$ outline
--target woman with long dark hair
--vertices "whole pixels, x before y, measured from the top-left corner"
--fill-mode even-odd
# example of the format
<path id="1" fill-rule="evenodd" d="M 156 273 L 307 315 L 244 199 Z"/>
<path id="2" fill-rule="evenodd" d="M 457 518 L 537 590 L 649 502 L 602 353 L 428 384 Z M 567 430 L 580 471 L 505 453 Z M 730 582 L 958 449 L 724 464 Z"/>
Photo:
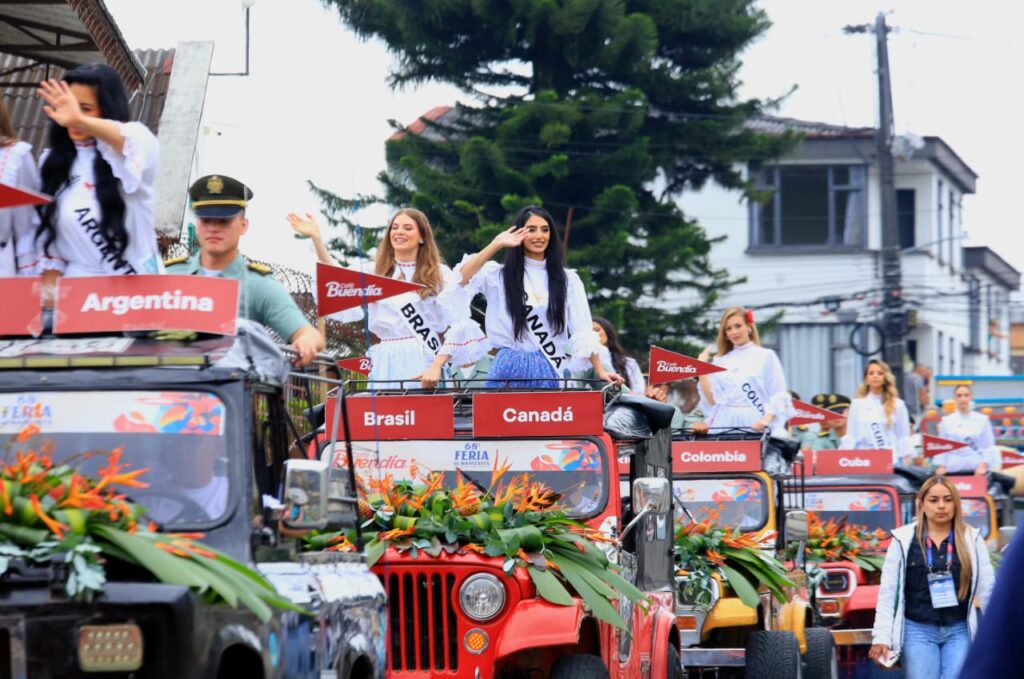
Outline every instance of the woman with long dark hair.
<path id="1" fill-rule="evenodd" d="M 153 186 L 159 159 L 159 144 L 151 131 L 140 122 L 128 122 L 130 115 L 125 87 L 114 69 L 104 64 L 92 64 L 69 70 L 61 80 L 42 81 L 37 94 L 45 101 L 44 112 L 51 120 L 48 149 L 44 152 L 40 170 L 42 191 L 55 197 L 53 203 L 39 207 L 40 223 L 35 244 L 39 255 L 37 271 L 52 281 L 59 275 L 70 276 L 163 273 L 163 266 L 155 235 L 153 220 Z"/>
<path id="2" fill-rule="evenodd" d="M 871 359 L 865 367 L 862 383 L 859 387 L 848 411 L 846 433 L 840 443 L 840 449 L 887 449 L 892 451 L 894 463 L 913 464 L 914 449 L 907 406 L 899 396 L 894 377 L 888 365 L 881 360 Z"/>
<path id="3" fill-rule="evenodd" d="M 593 316 L 593 327 L 604 350 L 601 352 L 601 359 L 605 367 L 624 377 L 626 386 L 634 393 L 644 395 L 646 386 L 644 376 L 637 361 L 626 352 L 619 339 L 618 334 L 611 322 L 602 317 Z M 608 351 L 606 358 L 604 349 Z"/>
<path id="4" fill-rule="evenodd" d="M 469 309 L 469 295 L 458 285 L 457 278 L 442 261 L 429 220 L 422 211 L 412 208 L 402 208 L 391 217 L 387 230 L 377 247 L 375 274 L 421 284 L 424 288 L 368 304 L 368 329 L 379 340 L 367 349 L 371 364 L 369 378 L 372 382 L 419 381 L 424 388 L 435 388 L 445 376 L 444 370 L 449 361 L 455 366 L 476 363 L 489 348 L 479 325 L 472 320 Z M 296 232 L 311 239 L 320 262 L 337 265 L 323 242 L 319 226 L 313 216 L 290 213 L 287 218 Z M 362 306 L 330 315 L 333 319 L 343 322 L 355 322 L 363 319 Z"/>
<path id="5" fill-rule="evenodd" d="M 466 257 L 456 269 L 464 286 L 483 294 L 487 300 L 485 323 L 491 346 L 499 349 L 489 370 L 488 387 L 557 388 L 559 383 L 555 380 L 570 377 L 573 368 L 585 368 L 589 362 L 599 379 L 619 383 L 623 381 L 618 374 L 606 370 L 600 361 L 601 345 L 593 328 L 589 305 L 582 282 L 575 271 L 564 268 L 564 254 L 557 230 L 557 222 L 549 212 L 540 207 L 529 206 L 519 212 L 512 227 L 500 233 L 481 252 Z M 489 260 L 502 249 L 506 251 L 503 265 Z"/>
<path id="6" fill-rule="evenodd" d="M 39 221 L 36 211 L 31 205 L 0 209 L 0 277 L 9 277 L 30 272 L 35 263 L 35 251 L 34 240 Z M 0 183 L 34 191 L 39 190 L 39 174 L 30 143 L 17 140 L 6 106 L 0 100 Z"/>

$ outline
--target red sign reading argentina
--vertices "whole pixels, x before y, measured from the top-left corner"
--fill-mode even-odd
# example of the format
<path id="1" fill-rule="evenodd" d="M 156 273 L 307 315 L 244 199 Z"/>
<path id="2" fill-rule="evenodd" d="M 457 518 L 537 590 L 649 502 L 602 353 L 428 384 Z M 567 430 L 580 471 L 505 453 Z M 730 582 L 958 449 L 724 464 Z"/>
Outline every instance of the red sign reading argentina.
<path id="1" fill-rule="evenodd" d="M 962 497 L 977 498 L 987 496 L 988 484 L 987 476 L 948 476 L 949 479 Z"/>
<path id="2" fill-rule="evenodd" d="M 371 368 L 371 361 L 369 357 L 365 356 L 360 357 L 345 359 L 337 361 L 337 364 L 340 369 L 358 373 L 364 375 L 368 375 Z"/>
<path id="3" fill-rule="evenodd" d="M 597 391 L 572 393 L 518 393 L 514 392 L 498 393 L 477 393 L 473 399 L 473 432 L 475 437 L 552 436 L 569 436 L 600 435 L 603 430 L 603 395 Z"/>
<path id="4" fill-rule="evenodd" d="M 707 374 L 724 371 L 726 369 L 721 367 L 651 345 L 649 356 L 649 383 L 652 385 L 674 381 L 690 377 L 697 377 Z"/>
<path id="5" fill-rule="evenodd" d="M 374 396 L 368 394 L 364 396 L 347 397 L 347 402 L 350 436 L 353 440 L 368 440 L 449 439 L 454 438 L 454 409 L 452 396 L 446 395 L 408 396 Z M 337 399 L 332 396 L 326 400 L 326 432 L 328 439 L 333 436 L 334 415 Z"/>
<path id="6" fill-rule="evenodd" d="M 815 423 L 820 423 L 829 420 L 844 420 L 845 416 L 813 405 L 805 402 L 794 399 L 793 404 L 797 414 L 789 420 L 789 425 L 794 426 Z"/>
<path id="7" fill-rule="evenodd" d="M 814 453 L 816 475 L 892 474 L 893 466 L 892 451 L 883 449 L 861 449 L 859 450 L 819 450 Z"/>
<path id="8" fill-rule="evenodd" d="M 922 435 L 923 453 L 925 457 L 931 457 L 963 448 L 967 447 L 966 443 L 960 442 L 926 434 Z"/>
<path id="9" fill-rule="evenodd" d="M 239 285 L 238 280 L 184 275 L 133 275 L 68 278 L 59 279 L 54 314 L 54 333 L 88 333 L 159 330 L 180 330 L 227 335 L 235 335 L 238 307 Z"/>
<path id="10" fill-rule="evenodd" d="M 725 471 L 758 471 L 761 466 L 761 444 L 760 440 L 738 441 L 717 441 L 693 440 L 693 441 L 672 441 L 672 468 L 675 473 L 714 472 Z"/>
<path id="11" fill-rule="evenodd" d="M 4 308 L 0 318 L 0 336 L 24 336 L 29 335 L 38 336 L 41 332 L 41 311 L 42 307 L 41 294 L 42 285 L 41 278 L 21 277 L 0 278 L 0 299 L 4 299 Z"/>
<path id="12" fill-rule="evenodd" d="M 370 303 L 404 293 L 421 289 L 422 285 L 321 263 L 317 263 L 317 309 L 319 315 L 324 316 L 350 308 L 361 306 L 363 302 Z"/>

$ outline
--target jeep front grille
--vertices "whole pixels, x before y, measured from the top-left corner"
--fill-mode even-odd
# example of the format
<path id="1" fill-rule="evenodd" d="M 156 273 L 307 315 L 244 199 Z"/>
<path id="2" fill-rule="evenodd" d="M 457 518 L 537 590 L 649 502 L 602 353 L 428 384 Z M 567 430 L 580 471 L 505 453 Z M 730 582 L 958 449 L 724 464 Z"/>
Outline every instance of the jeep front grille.
<path id="1" fill-rule="evenodd" d="M 455 575 L 440 569 L 436 571 L 418 571 L 414 573 L 393 573 L 381 578 L 388 595 L 390 644 L 389 651 L 389 663 L 392 672 L 443 671 L 458 670 L 459 634 L 457 619 L 454 607 Z"/>

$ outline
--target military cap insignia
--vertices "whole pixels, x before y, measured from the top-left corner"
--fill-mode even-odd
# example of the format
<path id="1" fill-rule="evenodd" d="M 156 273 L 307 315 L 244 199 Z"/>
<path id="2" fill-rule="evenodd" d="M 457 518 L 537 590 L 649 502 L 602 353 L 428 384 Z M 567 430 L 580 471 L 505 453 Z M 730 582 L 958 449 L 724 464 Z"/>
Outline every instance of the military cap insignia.
<path id="1" fill-rule="evenodd" d="M 221 194 L 224 188 L 224 182 L 219 176 L 213 175 L 207 180 L 206 187 L 208 192 L 212 194 Z"/>

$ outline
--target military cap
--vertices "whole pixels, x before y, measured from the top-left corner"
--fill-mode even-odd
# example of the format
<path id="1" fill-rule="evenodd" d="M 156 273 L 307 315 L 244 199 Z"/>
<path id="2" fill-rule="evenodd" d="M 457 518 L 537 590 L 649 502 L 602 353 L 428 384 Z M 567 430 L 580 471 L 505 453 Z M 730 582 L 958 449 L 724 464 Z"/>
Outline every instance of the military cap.
<path id="1" fill-rule="evenodd" d="M 811 404 L 817 407 L 826 408 L 828 404 L 831 394 L 823 393 L 818 393 L 813 396 L 811 400 Z"/>
<path id="2" fill-rule="evenodd" d="M 851 404 L 851 400 L 849 397 L 839 394 L 828 394 L 828 404 L 824 407 L 829 410 L 847 410 Z"/>
<path id="3" fill-rule="evenodd" d="M 207 175 L 196 180 L 189 189 L 190 206 L 197 217 L 213 219 L 224 219 L 232 217 L 244 209 L 253 196 L 253 192 L 241 182 L 225 175 Z"/>

